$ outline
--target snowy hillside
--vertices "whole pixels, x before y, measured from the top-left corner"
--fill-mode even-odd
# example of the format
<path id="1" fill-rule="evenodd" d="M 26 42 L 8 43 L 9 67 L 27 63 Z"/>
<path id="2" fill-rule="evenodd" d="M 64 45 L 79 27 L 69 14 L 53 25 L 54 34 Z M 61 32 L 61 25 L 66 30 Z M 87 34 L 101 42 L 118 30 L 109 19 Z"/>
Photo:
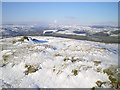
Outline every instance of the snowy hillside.
<path id="1" fill-rule="evenodd" d="M 2 50 L 0 53 L 0 83 L 0 87 L 3 88 L 56 88 L 96 88 L 100 87 L 106 88 L 110 87 L 115 88 L 120 88 L 120 86 L 117 79 L 118 75 L 118 45 L 116 44 L 108 44 L 96 42 L 78 40 L 61 38 L 53 37 L 49 37 L 35 36 L 30 40 L 29 38 L 29 42 L 26 38 L 20 37 L 8 38 L 4 39 L 0 39 L 0 46 L 2 46 Z M 42 43 L 37 43 L 31 40 L 42 40 L 46 41 Z"/>

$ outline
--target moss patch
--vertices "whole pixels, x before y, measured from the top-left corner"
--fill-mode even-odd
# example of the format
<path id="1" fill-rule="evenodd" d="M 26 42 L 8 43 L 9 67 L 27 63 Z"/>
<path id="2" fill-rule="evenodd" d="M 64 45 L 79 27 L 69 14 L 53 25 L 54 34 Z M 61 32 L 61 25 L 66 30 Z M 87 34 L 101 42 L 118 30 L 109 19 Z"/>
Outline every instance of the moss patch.
<path id="1" fill-rule="evenodd" d="M 14 44 L 18 41 L 13 40 L 15 41 L 12 41 L 13 45 Z"/>
<path id="2" fill-rule="evenodd" d="M 9 55 L 4 55 L 2 56 L 4 61 L 6 62 L 9 58 Z"/>
<path id="3" fill-rule="evenodd" d="M 108 75 L 113 75 L 117 73 L 117 68 L 113 67 L 114 66 L 109 66 L 109 67 L 103 70 L 103 72 L 107 74 Z"/>
<path id="4" fill-rule="evenodd" d="M 24 72 L 26 76 L 27 75 L 30 73 L 36 72 L 38 69 L 37 70 L 34 66 L 30 65 L 25 65 L 25 69 L 26 68 L 28 69 Z"/>
<path id="5" fill-rule="evenodd" d="M 112 65 L 107 68 L 102 71 L 107 74 L 110 81 L 110 87 L 112 88 L 116 88 L 116 89 L 120 88 L 119 75 L 117 74 L 119 74 L 117 70 L 117 67 L 116 67 Z"/>
<path id="6" fill-rule="evenodd" d="M 101 61 L 92 61 L 95 63 L 93 64 L 97 66 L 102 63 L 101 62 Z"/>
<path id="7" fill-rule="evenodd" d="M 76 59 L 72 59 L 71 62 L 73 63 L 77 61 Z"/>
<path id="8" fill-rule="evenodd" d="M 85 66 L 84 65 L 83 70 L 87 71 L 89 69 L 93 67 L 90 66 Z"/>
<path id="9" fill-rule="evenodd" d="M 74 63 L 77 61 L 79 61 L 78 57 L 76 60 L 74 57 L 72 57 L 71 62 Z"/>
<path id="10" fill-rule="evenodd" d="M 3 62 L 2 60 L 3 66 L 4 66 L 9 63 L 9 62 L 13 57 L 11 54 L 9 55 L 4 55 L 2 56 L 3 60 Z"/>
<path id="11" fill-rule="evenodd" d="M 53 68 L 53 72 L 55 72 L 56 68 L 55 70 L 55 65 Z"/>
<path id="12" fill-rule="evenodd" d="M 109 80 L 111 81 L 111 88 L 116 88 L 116 89 L 120 88 L 120 83 L 115 77 L 111 76 L 109 76 Z"/>
<path id="13" fill-rule="evenodd" d="M 95 90 L 96 87 L 95 86 L 90 89 Z"/>
<path id="14" fill-rule="evenodd" d="M 117 79 L 111 76 L 109 76 L 109 80 L 113 83 L 117 81 Z"/>
<path id="15" fill-rule="evenodd" d="M 74 69 L 76 70 L 72 70 L 73 75 L 76 75 L 74 76 L 78 75 L 78 70 Z"/>
<path id="16" fill-rule="evenodd" d="M 81 58 L 80 57 L 79 61 L 87 61 L 85 59 Z"/>
<path id="17" fill-rule="evenodd" d="M 64 61 L 68 61 L 70 59 L 66 57 L 65 56 Z"/>
<path id="18" fill-rule="evenodd" d="M 102 68 L 99 67 L 99 68 L 93 70 L 97 72 L 102 72 Z"/>
<path id="19" fill-rule="evenodd" d="M 63 55 L 57 54 L 54 55 L 57 56 L 61 56 Z"/>
<path id="20" fill-rule="evenodd" d="M 103 83 L 104 82 L 98 81 L 96 83 L 98 87 L 101 87 Z"/>

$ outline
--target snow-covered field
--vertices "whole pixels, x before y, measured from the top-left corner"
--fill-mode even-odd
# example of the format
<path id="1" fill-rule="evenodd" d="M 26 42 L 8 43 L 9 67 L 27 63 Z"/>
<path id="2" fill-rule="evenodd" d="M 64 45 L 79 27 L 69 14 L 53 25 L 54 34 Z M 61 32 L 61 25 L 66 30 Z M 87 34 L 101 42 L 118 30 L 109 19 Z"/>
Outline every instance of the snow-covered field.
<path id="1" fill-rule="evenodd" d="M 117 83 L 118 69 L 118 45 L 116 44 L 108 44 L 96 42 L 77 40 L 61 38 L 51 37 L 34 36 L 34 37 L 30 36 L 34 39 L 41 40 L 49 41 L 45 43 L 33 43 L 35 42 L 25 40 L 25 41 L 19 40 L 23 37 L 16 37 L 12 38 L 0 39 L 0 46 L 2 46 L 2 50 L 0 53 L 0 87 L 3 88 L 56 88 L 87 88 L 100 87 L 107 88 L 111 87 L 116 88 Z"/>

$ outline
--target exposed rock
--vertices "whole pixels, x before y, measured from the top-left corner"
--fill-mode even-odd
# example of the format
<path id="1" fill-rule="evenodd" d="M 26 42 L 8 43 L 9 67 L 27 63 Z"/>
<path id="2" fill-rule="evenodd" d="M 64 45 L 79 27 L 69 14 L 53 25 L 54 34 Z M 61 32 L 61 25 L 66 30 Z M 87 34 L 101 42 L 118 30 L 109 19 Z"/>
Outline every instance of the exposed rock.
<path id="1" fill-rule="evenodd" d="M 96 83 L 98 87 L 101 87 L 103 83 L 104 82 L 98 81 Z"/>
<path id="2" fill-rule="evenodd" d="M 24 42 L 25 38 L 26 39 L 29 41 L 28 37 L 24 37 L 26 36 L 22 37 L 22 38 L 17 40 L 13 40 L 12 43 L 15 44 L 17 42 Z"/>

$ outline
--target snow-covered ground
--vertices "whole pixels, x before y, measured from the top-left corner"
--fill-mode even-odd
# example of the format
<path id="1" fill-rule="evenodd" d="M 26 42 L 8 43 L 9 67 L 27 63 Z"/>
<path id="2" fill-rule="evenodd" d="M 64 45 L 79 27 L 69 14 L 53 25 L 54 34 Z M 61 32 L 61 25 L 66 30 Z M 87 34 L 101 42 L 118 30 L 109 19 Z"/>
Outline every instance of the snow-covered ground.
<path id="1" fill-rule="evenodd" d="M 101 87 L 105 88 L 112 87 L 110 76 L 115 79 L 116 77 L 117 76 L 108 73 L 104 70 L 111 68 L 113 69 L 108 70 L 113 73 L 115 72 L 118 73 L 118 45 L 116 44 L 108 44 L 96 42 L 78 40 L 61 38 L 52 37 L 32 36 L 33 39 L 48 41 L 49 42 L 43 43 L 36 43 L 25 40 L 24 42 L 19 40 L 23 37 L 16 37 L 12 38 L 0 39 L 0 46 L 2 46 L 2 50 L 0 53 L 0 87 L 15 88 L 86 88 Z"/>

